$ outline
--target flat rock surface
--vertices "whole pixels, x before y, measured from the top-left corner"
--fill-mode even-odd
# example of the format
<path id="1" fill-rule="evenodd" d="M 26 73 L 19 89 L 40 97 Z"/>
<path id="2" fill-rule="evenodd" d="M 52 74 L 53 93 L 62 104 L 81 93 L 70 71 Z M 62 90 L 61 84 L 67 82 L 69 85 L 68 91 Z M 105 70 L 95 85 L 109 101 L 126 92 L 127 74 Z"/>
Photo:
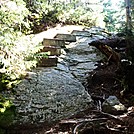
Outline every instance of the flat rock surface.
<path id="1" fill-rule="evenodd" d="M 17 134 L 20 129 L 23 134 L 45 134 L 49 133 L 56 134 L 63 134 L 74 133 L 74 131 L 82 133 L 127 133 L 127 131 L 131 133 L 133 132 L 133 109 L 131 106 L 129 113 L 125 114 L 130 116 L 124 118 L 124 116 L 116 118 L 118 116 L 113 116 L 102 111 L 100 102 L 102 102 L 111 95 L 119 96 L 121 90 L 122 92 L 122 87 L 117 79 L 115 79 L 117 69 L 115 65 L 105 66 L 106 65 L 99 66 L 96 70 L 96 63 L 100 60 L 100 56 L 98 57 L 93 47 L 88 46 L 88 43 L 93 40 L 100 38 L 104 38 L 99 35 L 93 38 L 84 36 L 77 36 L 77 41 L 73 43 L 69 43 L 58 58 L 58 63 L 57 67 L 49 68 L 38 68 L 29 73 L 28 77 L 25 79 L 15 88 L 16 94 L 14 102 L 17 107 L 18 113 L 19 113 L 16 117 L 16 121 L 23 123 L 28 125 L 18 127 Z M 54 121 L 60 120 L 58 124 L 57 123 L 55 127 L 51 126 L 49 130 L 47 130 L 48 126 L 45 122 L 50 122 L 54 125 Z M 85 90 L 82 84 L 85 78 L 86 72 L 89 72 L 86 82 L 84 84 L 88 93 Z M 96 110 L 91 107 L 92 103 L 92 98 L 97 109 Z M 39 130 L 37 133 L 37 127 L 39 123 L 43 123 L 43 127 L 39 126 Z M 121 103 L 124 103 L 125 99 L 121 98 Z M 31 127 L 28 123 L 32 123 Z M 72 32 L 68 26 L 69 31 Z M 15 132 L 10 134 L 16 134 Z M 118 107 L 119 109 L 122 107 Z"/>
<path id="2" fill-rule="evenodd" d="M 16 93 L 12 98 L 14 104 L 17 110 L 17 114 L 14 122 L 18 124 L 36 124 L 46 122 L 55 122 L 55 121 L 67 118 L 81 111 L 88 109 L 92 104 L 92 100 L 90 96 L 87 92 L 82 84 L 85 78 L 86 72 L 91 71 L 97 67 L 96 64 L 99 59 L 96 54 L 93 47 L 88 46 L 88 43 L 95 39 L 87 37 L 81 37 L 77 36 L 77 41 L 69 44 L 63 50 L 62 54 L 58 58 L 58 62 L 57 67 L 41 68 L 37 68 L 31 72 L 29 72 L 27 77 L 16 87 L 14 89 Z M 38 34 L 34 39 L 40 37 L 39 41 L 44 39 L 43 38 L 47 38 L 46 34 L 50 32 L 57 34 L 57 32 L 53 32 L 51 28 L 51 30 Z M 73 30 L 77 30 L 82 29 L 82 27 L 78 28 L 79 27 L 72 27 L 71 25 L 70 31 L 64 33 L 68 33 Z M 65 27 L 61 28 L 61 32 L 58 28 L 58 32 L 61 33 Z M 41 35 L 43 36 L 41 40 Z"/>
<path id="3" fill-rule="evenodd" d="M 80 82 L 72 77 L 71 77 L 66 73 L 62 73 L 51 68 L 50 69 L 42 68 L 38 68 L 38 70 L 36 70 L 25 79 L 15 88 L 16 94 L 14 102 L 17 107 L 18 116 L 16 117 L 16 121 L 22 123 L 40 123 L 46 121 L 50 122 L 65 118 L 74 114 L 75 114 L 83 109 L 85 109 L 89 107 L 91 102 L 91 99 Z"/>

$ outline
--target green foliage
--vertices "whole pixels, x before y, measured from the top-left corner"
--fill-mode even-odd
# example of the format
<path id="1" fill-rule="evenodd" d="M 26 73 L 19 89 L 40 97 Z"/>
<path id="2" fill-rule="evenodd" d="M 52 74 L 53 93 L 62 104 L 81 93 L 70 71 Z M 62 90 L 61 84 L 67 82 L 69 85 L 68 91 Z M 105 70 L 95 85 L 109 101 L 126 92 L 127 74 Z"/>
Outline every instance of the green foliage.
<path id="1" fill-rule="evenodd" d="M 109 32 L 121 32 L 127 34 L 125 35 L 130 35 L 133 33 L 131 32 L 132 28 L 131 30 L 127 28 L 127 24 L 126 19 L 127 21 L 126 16 L 127 18 L 126 13 L 126 7 L 125 0 L 124 1 L 120 0 L 116 2 L 116 3 L 115 5 L 115 1 L 109 0 L 101 0 L 101 2 L 103 6 L 103 13 L 105 17 L 104 18 L 104 22 L 106 23 L 106 27 Z M 131 16 L 130 20 L 133 19 L 133 8 L 129 11 L 131 12 Z M 131 1 L 133 0 L 130 0 L 130 7 L 133 7 L 134 6 L 134 2 Z M 134 23 L 130 24 L 133 25 L 133 24 Z"/>
<path id="2" fill-rule="evenodd" d="M 110 0 L 105 1 L 103 3 L 103 7 L 104 21 L 106 23 L 106 27 L 109 32 L 112 32 L 116 30 L 117 19 L 117 15 L 116 17 L 118 11 L 116 10 L 118 9 L 113 9 L 112 5 L 112 1 Z"/>
<path id="3" fill-rule="evenodd" d="M 3 99 L 0 101 L 0 113 L 4 113 L 6 110 L 6 109 L 11 107 L 12 105 L 12 104 L 9 100 Z"/>
<path id="4" fill-rule="evenodd" d="M 53 5 L 49 5 L 45 2 L 36 1 L 36 3 L 29 7 L 29 9 L 31 12 L 31 16 L 29 16 L 29 19 L 31 23 L 30 22 L 30 26 L 33 31 L 33 33 L 38 33 L 47 29 L 48 26 L 53 26 L 60 21 L 58 20 L 59 10 L 58 12 L 59 8 L 59 4 L 55 3 Z"/>
<path id="5" fill-rule="evenodd" d="M 0 134 L 5 134 L 6 132 L 7 131 L 0 128 Z"/>
<path id="6" fill-rule="evenodd" d="M 37 42 L 33 41 L 33 37 L 32 35 L 28 36 L 25 36 L 24 31 L 27 31 L 28 27 L 29 29 L 29 24 L 26 20 L 25 18 L 28 16 L 29 12 L 23 0 L 19 1 L 20 0 L 14 0 L 16 1 L 12 1 L 6 2 L 1 5 L 0 12 L 0 24 L 1 22 L 0 29 L 0 77 L 0 89 L 6 89 L 7 87 L 10 88 L 18 81 L 15 80 L 20 79 L 20 77 L 26 74 L 26 70 L 31 68 L 32 67 L 36 66 L 36 61 L 34 57 L 33 56 L 34 53 L 38 52 L 41 46 L 41 45 L 37 44 L 40 42 Z M 31 60 L 29 60 L 29 57 L 31 57 Z"/>
<path id="7" fill-rule="evenodd" d="M 37 62 L 34 56 L 33 57 L 34 53 L 38 52 L 41 47 L 42 49 L 42 46 L 32 42 L 32 37 L 25 37 L 21 36 L 23 37 L 17 38 L 19 39 L 15 41 L 12 47 L 7 47 L 9 46 L 3 47 L 2 51 L 4 51 L 3 55 L 0 56 L 2 64 L 3 62 L 3 66 L 0 70 L 2 77 L 2 82 L 6 83 L 10 89 L 11 86 L 10 85 L 14 84 L 15 80 L 17 83 L 16 79 L 18 79 L 22 76 L 26 74 L 25 71 L 31 69 L 31 67 L 35 67 Z M 5 75 L 4 77 L 2 76 Z M 9 79 L 4 79 L 7 78 Z"/>
<path id="8" fill-rule="evenodd" d="M 10 38 L 8 39 L 11 40 L 15 38 L 13 37 L 19 36 L 21 31 L 23 31 L 22 27 L 29 29 L 29 23 L 26 21 L 29 21 L 25 19 L 30 13 L 26 7 L 24 6 L 26 6 L 24 2 L 23 1 L 23 0 L 20 1 L 18 0 L 14 1 L 11 1 L 3 3 L 0 9 L 0 20 L 1 24 L 0 29 L 2 34 L 5 33 L 5 36 Z M 16 31 L 16 33 L 13 32 Z"/>
<path id="9" fill-rule="evenodd" d="M 115 29 L 117 32 L 124 33 L 125 37 L 127 34 L 130 34 L 128 28 L 127 30 L 126 21 L 126 6 L 125 1 L 120 1 L 120 4 L 118 5 L 119 7 L 117 14 L 116 12 L 117 23 L 116 21 L 117 25 L 115 28 L 117 29 Z"/>
<path id="10" fill-rule="evenodd" d="M 82 25 L 89 26 L 95 25 L 95 19 L 92 19 L 92 10 L 88 8 L 78 7 L 77 8 L 69 10 L 69 11 L 64 10 L 63 15 L 62 13 L 60 17 L 59 15 L 59 18 L 60 22 L 67 24 L 78 24 Z"/>
<path id="11" fill-rule="evenodd" d="M 0 104 L 3 108 L 0 108 L 0 127 L 5 128 L 6 128 L 12 124 L 13 122 L 13 120 L 15 116 L 15 108 L 9 100 L 6 101 Z"/>
<path id="12" fill-rule="evenodd" d="M 3 95 L 0 95 L 0 127 L 5 128 L 6 128 L 12 124 L 13 122 L 13 120 L 15 116 L 15 108 L 11 101 L 10 100 L 3 97 Z M 0 133 L 2 131 L 3 133 L 3 130 L 0 129 Z"/>
<path id="13" fill-rule="evenodd" d="M 49 56 L 51 52 L 49 51 L 47 52 L 40 52 L 34 55 L 37 59 L 48 58 L 48 54 Z"/>
<path id="14" fill-rule="evenodd" d="M 88 7 L 84 7 L 81 5 L 79 5 L 79 2 L 81 1 L 75 0 L 71 3 L 67 3 L 64 1 L 56 1 L 51 3 L 44 1 L 36 0 L 33 4 L 29 6 L 29 1 L 27 1 L 27 5 L 28 9 L 32 12 L 31 15 L 30 17 L 29 15 L 29 19 L 31 22 L 30 26 L 34 33 L 37 33 L 47 29 L 47 27 L 52 26 L 56 26 L 54 25 L 58 23 L 69 24 L 77 24 L 89 26 L 95 25 L 96 18 L 93 19 L 92 15 L 93 11 L 92 9 Z"/>
<path id="15" fill-rule="evenodd" d="M 92 14 L 93 14 L 93 10 L 92 9 L 88 7 L 82 6 L 82 2 L 81 5 L 79 2 L 81 1 L 75 0 L 71 3 L 66 3 L 68 4 L 62 3 L 59 4 L 60 8 L 58 11 L 59 12 L 58 15 L 58 20 L 64 24 L 77 24 L 81 25 L 90 26 L 95 25 L 95 19 L 93 19 Z"/>

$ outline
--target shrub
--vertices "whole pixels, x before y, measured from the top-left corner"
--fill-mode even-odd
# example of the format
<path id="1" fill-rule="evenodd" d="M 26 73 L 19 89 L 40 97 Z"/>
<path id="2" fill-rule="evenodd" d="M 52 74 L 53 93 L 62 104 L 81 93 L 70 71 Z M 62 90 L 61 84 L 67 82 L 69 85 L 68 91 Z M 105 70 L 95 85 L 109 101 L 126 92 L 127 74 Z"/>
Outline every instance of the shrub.
<path id="1" fill-rule="evenodd" d="M 35 53 L 39 50 L 40 46 L 36 43 L 32 41 L 32 36 L 25 36 L 24 31 L 29 29 L 29 24 L 26 19 L 29 13 L 28 9 L 26 8 L 26 4 L 22 1 L 24 0 L 16 0 L 15 2 L 13 1 L 2 3 L 0 10 L 0 24 L 1 22 L 0 29 L 0 35 L 1 33 L 0 40 L 0 78 L 1 84 L 0 82 L 1 88 L 1 89 L 6 88 L 5 83 L 10 88 L 15 81 L 16 83 L 16 79 L 18 79 L 23 75 L 25 75 L 25 71 L 36 65 L 36 61 L 34 60 L 33 55 Z M 30 56 L 31 57 L 33 58 L 30 60 L 28 60 Z"/>
<path id="2" fill-rule="evenodd" d="M 93 12 L 91 8 L 85 8 L 80 6 L 76 8 L 70 8 L 68 9 L 66 8 L 63 13 L 59 16 L 59 21 L 65 24 L 76 24 L 88 26 L 92 26 L 95 25 L 95 20 L 96 22 L 95 17 L 93 20 L 92 14 Z"/>

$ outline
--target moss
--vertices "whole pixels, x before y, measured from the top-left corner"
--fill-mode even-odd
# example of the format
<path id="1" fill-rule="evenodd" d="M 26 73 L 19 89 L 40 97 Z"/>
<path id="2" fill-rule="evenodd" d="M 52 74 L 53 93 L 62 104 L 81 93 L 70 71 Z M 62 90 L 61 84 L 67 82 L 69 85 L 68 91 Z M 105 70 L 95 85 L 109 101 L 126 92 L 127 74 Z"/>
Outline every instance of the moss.
<path id="1" fill-rule="evenodd" d="M 13 122 L 15 115 L 15 108 L 16 107 L 12 106 L 8 108 L 2 113 L 1 111 L 0 116 L 0 127 L 5 128 L 9 127 Z M 0 131 L 1 131 L 1 130 L 0 129 Z M 1 134 L 1 133 L 0 132 L 0 134 Z"/>
<path id="2" fill-rule="evenodd" d="M 5 130 L 1 128 L 0 129 L 0 134 L 6 134 L 6 130 Z"/>

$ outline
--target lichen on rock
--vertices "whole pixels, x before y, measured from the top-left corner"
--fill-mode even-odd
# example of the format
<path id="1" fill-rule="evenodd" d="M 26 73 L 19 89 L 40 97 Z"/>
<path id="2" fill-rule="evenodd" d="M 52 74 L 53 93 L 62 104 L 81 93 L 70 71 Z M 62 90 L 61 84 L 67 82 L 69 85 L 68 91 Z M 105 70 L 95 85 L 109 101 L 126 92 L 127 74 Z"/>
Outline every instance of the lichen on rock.
<path id="1" fill-rule="evenodd" d="M 51 68 L 47 69 L 45 68 L 41 68 L 41 69 L 37 71 L 37 69 L 33 74 L 22 81 L 14 90 L 16 91 L 16 95 L 14 101 L 14 105 L 16 106 L 17 110 L 16 122 L 25 123 L 34 123 L 43 122 L 47 121 L 50 122 L 62 119 L 71 116 L 76 113 L 86 109 L 90 106 L 91 100 L 90 96 L 85 90 L 81 83 L 77 80 L 73 78 L 67 73 L 62 73 L 59 71 Z"/>

